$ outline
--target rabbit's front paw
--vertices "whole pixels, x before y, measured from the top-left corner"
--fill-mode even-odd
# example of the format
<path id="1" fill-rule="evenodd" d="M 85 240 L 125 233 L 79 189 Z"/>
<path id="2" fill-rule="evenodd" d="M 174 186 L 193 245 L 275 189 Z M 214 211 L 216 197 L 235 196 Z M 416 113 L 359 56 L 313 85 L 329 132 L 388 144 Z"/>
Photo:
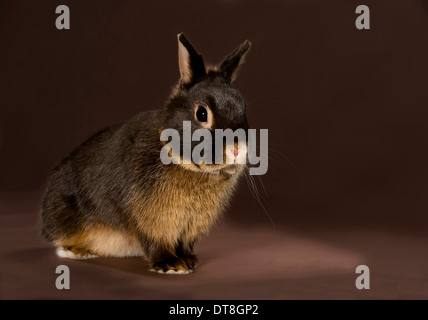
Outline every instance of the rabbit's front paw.
<path id="1" fill-rule="evenodd" d="M 188 263 L 184 260 L 180 258 L 176 257 L 169 257 L 162 260 L 156 262 L 152 264 L 152 268 L 148 270 L 155 272 L 170 274 L 187 274 L 193 272 L 192 268 L 189 267 Z"/>
<path id="2" fill-rule="evenodd" d="M 196 256 L 197 255 L 191 254 L 185 254 L 179 257 L 182 259 L 183 259 L 186 264 L 187 264 L 188 268 L 192 270 L 198 267 L 198 260 Z"/>

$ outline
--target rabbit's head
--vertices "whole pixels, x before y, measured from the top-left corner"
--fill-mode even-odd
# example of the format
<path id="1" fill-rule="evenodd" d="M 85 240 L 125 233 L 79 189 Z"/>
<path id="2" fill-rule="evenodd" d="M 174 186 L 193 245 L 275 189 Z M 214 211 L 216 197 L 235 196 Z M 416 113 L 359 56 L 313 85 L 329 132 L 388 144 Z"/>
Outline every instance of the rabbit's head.
<path id="1" fill-rule="evenodd" d="M 173 91 L 163 116 L 162 123 L 163 129 L 168 128 L 177 130 L 181 137 L 180 164 L 188 170 L 210 173 L 220 173 L 233 174 L 242 170 L 245 165 L 247 153 L 246 142 L 239 141 L 235 138 L 228 142 L 214 133 L 220 129 L 247 134 L 248 126 L 246 115 L 246 104 L 241 94 L 231 84 L 236 77 L 237 71 L 251 45 L 250 41 L 245 41 L 235 50 L 224 58 L 218 66 L 206 68 L 202 57 L 193 47 L 182 33 L 178 36 L 178 48 L 180 79 Z M 206 161 L 192 161 L 186 164 L 183 160 L 185 156 L 184 149 L 183 124 L 186 120 L 192 133 L 196 130 L 202 128 L 210 131 L 212 138 L 212 152 L 209 156 L 212 160 L 212 164 Z M 216 156 L 222 148 L 223 152 L 223 162 L 216 161 Z M 190 141 L 192 150 L 200 141 Z"/>

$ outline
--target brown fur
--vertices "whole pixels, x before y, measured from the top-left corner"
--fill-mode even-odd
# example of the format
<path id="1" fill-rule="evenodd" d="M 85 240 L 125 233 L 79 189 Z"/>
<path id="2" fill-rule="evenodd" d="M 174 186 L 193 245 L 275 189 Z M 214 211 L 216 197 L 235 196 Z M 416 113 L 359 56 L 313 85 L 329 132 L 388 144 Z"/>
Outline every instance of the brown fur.
<path id="1" fill-rule="evenodd" d="M 168 238 L 167 242 L 176 245 L 180 239 L 185 245 L 195 242 L 201 234 L 205 234 L 225 207 L 235 187 L 239 174 L 228 177 L 221 173 L 217 174 L 203 174 L 175 167 L 168 173 L 168 180 L 159 180 L 154 187 L 154 192 L 165 195 L 161 199 L 141 197 L 141 193 L 136 192 L 132 201 L 133 206 L 132 213 L 140 230 L 151 230 L 146 235 L 155 241 L 163 241 Z M 145 212 L 149 214 L 142 215 L 141 212 Z"/>

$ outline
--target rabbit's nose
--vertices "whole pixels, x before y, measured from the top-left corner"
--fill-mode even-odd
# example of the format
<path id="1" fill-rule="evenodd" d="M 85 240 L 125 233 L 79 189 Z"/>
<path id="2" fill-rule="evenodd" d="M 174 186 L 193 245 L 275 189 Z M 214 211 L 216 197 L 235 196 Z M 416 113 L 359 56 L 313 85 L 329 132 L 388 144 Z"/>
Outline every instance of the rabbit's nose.
<path id="1" fill-rule="evenodd" d="M 233 153 L 235 158 L 236 157 L 237 157 L 239 152 L 238 149 L 239 148 L 234 148 Z"/>

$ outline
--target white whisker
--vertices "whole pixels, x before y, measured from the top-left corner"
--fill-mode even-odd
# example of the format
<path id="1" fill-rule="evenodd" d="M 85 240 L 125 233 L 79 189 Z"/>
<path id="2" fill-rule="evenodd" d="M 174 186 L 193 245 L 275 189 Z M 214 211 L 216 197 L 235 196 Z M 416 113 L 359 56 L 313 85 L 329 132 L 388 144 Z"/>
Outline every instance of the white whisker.
<path id="1" fill-rule="evenodd" d="M 256 183 L 255 182 L 253 177 L 247 172 L 245 172 L 245 176 L 248 184 L 249 186 L 250 191 L 253 196 L 257 201 L 261 207 L 268 217 L 273 227 L 277 227 L 276 226 L 271 216 L 261 200 L 259 194 Z"/>

